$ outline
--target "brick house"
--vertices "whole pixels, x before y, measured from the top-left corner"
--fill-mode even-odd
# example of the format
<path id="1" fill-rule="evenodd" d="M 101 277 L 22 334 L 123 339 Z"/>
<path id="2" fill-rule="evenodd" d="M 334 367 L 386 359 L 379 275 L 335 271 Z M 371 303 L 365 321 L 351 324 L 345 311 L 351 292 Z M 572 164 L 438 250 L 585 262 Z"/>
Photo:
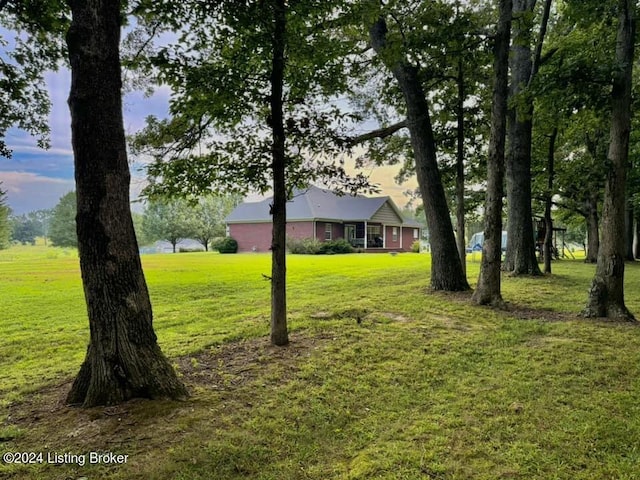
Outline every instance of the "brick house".
<path id="1" fill-rule="evenodd" d="M 340 196 L 328 190 L 312 186 L 304 190 L 296 191 L 293 198 L 287 205 L 287 236 L 298 239 L 311 238 L 323 241 L 346 239 L 355 247 L 370 251 L 399 251 L 410 250 L 412 243 L 421 237 L 421 225 L 413 220 L 404 218 L 398 208 L 390 197 Z M 227 235 L 238 241 L 238 252 L 267 252 L 271 244 L 272 220 L 269 210 L 272 197 L 259 202 L 244 203 L 235 208 L 226 219 Z"/>

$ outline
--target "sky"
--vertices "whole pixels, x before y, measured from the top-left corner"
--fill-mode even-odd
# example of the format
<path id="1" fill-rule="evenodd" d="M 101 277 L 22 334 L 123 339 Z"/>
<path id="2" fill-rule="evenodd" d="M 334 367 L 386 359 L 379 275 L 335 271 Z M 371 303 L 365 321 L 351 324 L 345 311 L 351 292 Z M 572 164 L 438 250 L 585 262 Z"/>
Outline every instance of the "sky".
<path id="1" fill-rule="evenodd" d="M 49 118 L 51 147 L 47 150 L 39 148 L 35 139 L 28 134 L 15 128 L 9 130 L 5 138 L 6 143 L 13 152 L 12 158 L 8 159 L 0 157 L 0 176 L 1 188 L 7 192 L 7 202 L 15 214 L 20 214 L 35 210 L 51 208 L 57 204 L 61 196 L 75 189 L 71 140 L 71 123 L 67 100 L 70 84 L 70 72 L 65 69 L 58 72 L 50 72 L 45 75 L 45 79 L 52 104 Z M 125 130 L 127 134 L 133 133 L 143 127 L 146 116 L 153 115 L 164 117 L 168 115 L 168 90 L 160 89 L 149 99 L 139 92 L 126 94 L 123 100 Z M 132 167 L 132 198 L 137 196 L 144 183 L 144 176 L 135 163 Z"/>
<path id="2" fill-rule="evenodd" d="M 0 157 L 0 187 L 7 192 L 7 202 L 16 216 L 35 210 L 53 208 L 64 194 L 74 190 L 73 157 L 71 142 L 70 116 L 68 107 L 66 102 L 70 86 L 70 72 L 64 69 L 58 72 L 50 72 L 46 74 L 45 79 L 52 104 L 50 116 L 50 129 L 51 149 L 43 150 L 38 147 L 35 139 L 24 132 L 14 128 L 9 130 L 5 138 L 6 144 L 14 151 L 11 159 Z M 123 99 L 123 106 L 125 129 L 126 134 L 132 134 L 144 127 L 144 120 L 149 114 L 162 118 L 168 115 L 169 90 L 160 89 L 147 99 L 141 92 L 127 93 Z M 368 170 L 372 182 L 380 184 L 381 190 L 380 195 L 389 195 L 401 209 L 409 199 L 402 193 L 416 187 L 415 179 L 399 186 L 392 180 L 397 172 L 397 167 L 379 167 L 374 170 Z M 132 178 L 131 197 L 136 199 L 145 182 L 144 174 L 141 170 L 141 165 L 134 163 L 132 167 Z M 258 200 L 256 196 L 249 200 Z"/>

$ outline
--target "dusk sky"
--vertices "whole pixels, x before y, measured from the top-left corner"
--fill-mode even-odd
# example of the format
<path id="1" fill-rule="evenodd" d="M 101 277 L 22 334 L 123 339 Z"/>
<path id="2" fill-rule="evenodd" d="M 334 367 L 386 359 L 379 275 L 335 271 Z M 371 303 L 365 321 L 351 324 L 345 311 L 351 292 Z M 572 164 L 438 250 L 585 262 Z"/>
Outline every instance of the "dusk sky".
<path id="1" fill-rule="evenodd" d="M 7 191 L 7 200 L 14 213 L 19 214 L 34 210 L 54 207 L 64 194 L 75 189 L 73 175 L 73 157 L 71 144 L 70 117 L 67 101 L 70 84 L 70 72 L 66 69 L 56 73 L 52 72 L 45 75 L 52 106 L 50 117 L 51 139 L 51 149 L 41 150 L 36 144 L 36 140 L 23 131 L 14 128 L 8 131 L 5 141 L 14 152 L 11 159 L 0 158 L 0 180 L 3 190 Z M 168 112 L 168 91 L 162 88 L 152 98 L 146 98 L 138 92 L 125 95 L 123 106 L 126 133 L 133 133 L 143 127 L 145 117 L 149 115 L 164 117 Z M 143 180 L 143 175 L 134 164 L 132 168 L 132 194 L 137 193 Z"/>
<path id="2" fill-rule="evenodd" d="M 51 141 L 51 148 L 45 151 L 38 147 L 35 140 L 26 133 L 14 128 L 8 131 L 5 141 L 13 151 L 13 156 L 9 159 L 0 157 L 0 176 L 1 188 L 7 192 L 7 200 L 15 215 L 35 210 L 53 208 L 64 194 L 75 189 L 74 183 L 69 110 L 66 102 L 70 85 L 70 73 L 66 69 L 56 73 L 52 72 L 46 75 L 46 81 L 52 103 L 52 110 L 50 115 Z M 145 98 L 143 94 L 138 92 L 125 95 L 123 103 L 125 127 L 126 134 L 131 134 L 144 127 L 144 120 L 149 114 L 164 118 L 168 113 L 169 90 L 161 89 L 149 98 Z M 372 172 L 372 181 L 380 184 L 382 188 L 381 195 L 390 195 L 401 209 L 408 201 L 402 192 L 415 187 L 416 183 L 412 181 L 400 186 L 393 181 L 397 168 L 393 167 L 383 167 Z M 132 168 L 132 198 L 136 197 L 144 183 L 144 175 L 139 166 L 134 164 Z"/>

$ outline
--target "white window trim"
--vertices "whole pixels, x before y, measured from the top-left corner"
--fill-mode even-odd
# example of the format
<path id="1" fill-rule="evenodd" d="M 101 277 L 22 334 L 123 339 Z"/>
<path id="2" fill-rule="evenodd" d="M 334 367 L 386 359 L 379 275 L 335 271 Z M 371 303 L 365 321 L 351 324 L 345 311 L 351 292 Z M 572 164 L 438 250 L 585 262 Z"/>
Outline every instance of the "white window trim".
<path id="1" fill-rule="evenodd" d="M 332 239 L 333 228 L 332 224 L 327 222 L 326 224 L 325 222 L 325 233 L 324 235 L 325 241 L 331 241 Z M 328 237 L 327 239 L 327 235 L 328 233 Z"/>

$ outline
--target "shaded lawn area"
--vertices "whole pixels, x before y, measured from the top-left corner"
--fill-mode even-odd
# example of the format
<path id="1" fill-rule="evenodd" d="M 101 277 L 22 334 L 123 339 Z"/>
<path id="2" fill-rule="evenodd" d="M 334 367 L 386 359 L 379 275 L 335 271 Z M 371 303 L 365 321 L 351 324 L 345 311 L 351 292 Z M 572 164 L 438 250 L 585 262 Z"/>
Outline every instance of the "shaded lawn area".
<path id="1" fill-rule="evenodd" d="M 280 349 L 268 345 L 269 284 L 260 275 L 269 273 L 269 255 L 186 254 L 146 256 L 143 260 L 154 307 L 156 330 L 164 352 L 173 359 L 193 395 L 185 402 L 134 401 L 118 407 L 81 410 L 61 404 L 84 355 L 88 333 L 76 256 L 57 250 L 13 249 L 0 253 L 0 280 L 4 310 L 0 331 L 1 452 L 30 451 L 84 454 L 94 451 L 128 454 L 126 465 L 39 464 L 8 467 L 0 463 L 0 478 L 228 479 L 357 479 L 636 478 L 640 469 L 640 330 L 633 325 L 581 320 L 576 314 L 583 307 L 594 266 L 570 261 L 554 262 L 554 276 L 539 278 L 504 278 L 504 295 L 513 310 L 504 313 L 473 306 L 469 295 L 428 292 L 429 255 L 289 256 L 289 303 L 292 344 Z M 627 265 L 627 306 L 640 315 L 640 265 Z M 470 283 L 475 283 L 479 263 L 468 263 Z"/>

